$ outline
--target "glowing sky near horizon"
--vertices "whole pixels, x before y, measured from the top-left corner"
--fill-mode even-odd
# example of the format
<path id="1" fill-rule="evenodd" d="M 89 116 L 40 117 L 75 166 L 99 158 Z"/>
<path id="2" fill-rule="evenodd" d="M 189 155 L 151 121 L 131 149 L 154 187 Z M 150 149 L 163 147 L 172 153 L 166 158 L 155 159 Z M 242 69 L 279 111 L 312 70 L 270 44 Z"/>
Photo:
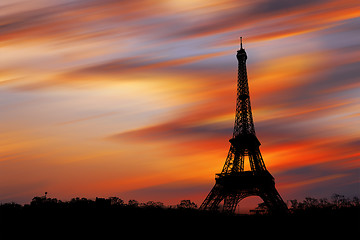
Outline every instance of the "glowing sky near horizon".
<path id="1" fill-rule="evenodd" d="M 114 196 L 142 201 L 154 200 L 172 204 L 184 199 L 191 199 L 199 205 L 214 184 L 214 174 L 220 172 L 225 161 L 233 126 L 236 95 L 238 37 L 242 35 L 248 56 L 247 66 L 255 127 L 266 166 L 275 178 L 277 188 L 284 199 L 303 198 L 307 196 L 326 197 L 334 193 L 350 196 L 359 195 L 360 101 L 360 7 L 359 1 L 339 0 L 256 0 L 246 1 L 224 0 L 209 1 L 201 0 L 142 0 L 136 1 L 86 0 L 2 0 L 0 7 L 0 202 L 29 202 L 33 196 L 49 192 L 49 196 L 65 200 L 77 196 L 90 198 Z"/>

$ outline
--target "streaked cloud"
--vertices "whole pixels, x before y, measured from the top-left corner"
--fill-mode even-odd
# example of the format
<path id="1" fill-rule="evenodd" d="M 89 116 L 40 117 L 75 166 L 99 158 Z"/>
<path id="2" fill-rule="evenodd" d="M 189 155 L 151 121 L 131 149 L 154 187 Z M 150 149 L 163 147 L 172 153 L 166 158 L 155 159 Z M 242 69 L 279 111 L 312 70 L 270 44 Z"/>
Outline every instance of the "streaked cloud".
<path id="1" fill-rule="evenodd" d="M 152 0 L 130 1 L 99 0 L 23 1 L 5 1 L 0 2 L 0 110 L 1 114 L 0 137 L 0 201 L 26 201 L 46 191 L 59 198 L 68 198 L 80 195 L 88 197 L 117 195 L 121 197 L 174 202 L 184 198 L 192 198 L 199 203 L 204 198 L 212 184 L 214 173 L 220 171 L 229 147 L 228 140 L 232 134 L 236 95 L 237 64 L 235 56 L 240 35 L 244 37 L 244 45 L 248 55 L 248 71 L 252 105 L 256 131 L 262 144 L 261 149 L 266 164 L 277 180 L 279 190 L 285 199 L 300 198 L 314 194 L 320 197 L 328 196 L 335 192 L 347 195 L 354 194 L 357 182 L 359 137 L 359 94 L 360 44 L 359 19 L 360 7 L 356 0 L 285 1 L 281 0 L 237 1 L 229 0 L 158 1 Z"/>

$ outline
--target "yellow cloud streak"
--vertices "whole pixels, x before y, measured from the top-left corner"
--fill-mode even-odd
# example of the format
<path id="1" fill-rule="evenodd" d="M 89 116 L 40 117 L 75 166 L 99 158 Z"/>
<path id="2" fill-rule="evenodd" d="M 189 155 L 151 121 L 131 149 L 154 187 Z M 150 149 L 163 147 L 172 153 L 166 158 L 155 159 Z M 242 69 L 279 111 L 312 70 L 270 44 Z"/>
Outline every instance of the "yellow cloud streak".
<path id="1" fill-rule="evenodd" d="M 332 174 L 334 175 L 320 177 L 307 180 L 303 181 L 298 181 L 294 183 L 290 183 L 280 184 L 280 188 L 285 189 L 293 188 L 297 188 L 312 184 L 320 183 L 322 182 L 340 178 L 347 176 L 349 175 L 347 174 Z"/>

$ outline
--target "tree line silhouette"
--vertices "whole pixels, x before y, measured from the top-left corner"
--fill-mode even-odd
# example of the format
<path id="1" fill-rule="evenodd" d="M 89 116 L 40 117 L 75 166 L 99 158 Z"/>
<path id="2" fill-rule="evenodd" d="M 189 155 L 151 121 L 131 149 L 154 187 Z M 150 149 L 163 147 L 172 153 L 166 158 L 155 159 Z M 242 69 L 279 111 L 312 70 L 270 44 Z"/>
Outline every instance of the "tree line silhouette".
<path id="1" fill-rule="evenodd" d="M 190 200 L 181 200 L 177 205 L 165 206 L 162 202 L 150 201 L 143 203 L 133 199 L 126 202 L 118 197 L 89 199 L 76 197 L 68 201 L 64 201 L 48 197 L 46 192 L 45 196 L 34 197 L 30 203 L 22 205 L 13 202 L 0 204 L 0 227 L 5 225 L 18 226 L 29 226 L 33 229 L 49 229 L 60 226 L 72 229 L 121 229 L 125 232 L 130 229 L 134 232 L 147 229 L 147 231 L 162 230 L 186 232 L 197 232 L 201 229 L 208 229 L 219 231 L 223 229 L 237 229 L 241 228 L 257 232 L 258 226 L 270 230 L 277 229 L 279 225 L 283 228 L 300 230 L 301 229 L 315 232 L 321 229 L 342 229 L 346 228 L 348 233 L 354 233 L 360 222 L 360 201 L 358 197 L 348 198 L 338 194 L 332 195 L 330 199 L 322 198 L 318 199 L 310 197 L 306 197 L 303 201 L 293 200 L 288 201 L 289 209 L 289 214 L 285 216 L 276 216 L 268 214 L 265 205 L 261 204 L 250 214 L 229 214 L 218 211 L 211 212 L 199 210 L 196 204 Z"/>
<path id="2" fill-rule="evenodd" d="M 73 198 L 69 201 L 62 201 L 55 198 L 50 198 L 45 196 L 39 197 L 37 196 L 33 198 L 30 204 L 21 205 L 14 202 L 8 203 L 0 204 L 0 210 L 3 211 L 9 210 L 32 209 L 40 209 L 45 208 L 49 209 L 53 208 L 86 209 L 86 208 L 91 209 L 100 208 L 98 209 L 107 208 L 121 208 L 126 209 L 137 208 L 148 209 L 152 208 L 163 209 L 167 208 L 171 209 L 173 208 L 179 210 L 190 209 L 194 210 L 197 209 L 197 205 L 189 200 L 181 200 L 180 203 L 175 206 L 165 206 L 162 202 L 156 201 L 149 201 L 145 203 L 141 203 L 136 200 L 132 199 L 125 203 L 125 201 L 118 197 L 100 198 L 97 197 L 95 200 L 84 198 L 78 198 L 80 197 Z"/>
<path id="3" fill-rule="evenodd" d="M 330 200 L 326 198 L 322 198 L 318 199 L 310 197 L 306 197 L 303 201 L 294 200 L 290 200 L 291 205 L 290 208 L 291 213 L 296 214 L 343 214 L 353 212 L 359 214 L 360 212 L 360 200 L 358 197 L 354 197 L 351 199 L 347 198 L 343 195 L 333 194 Z"/>
<path id="4" fill-rule="evenodd" d="M 161 202 L 157 201 L 150 201 L 143 203 L 138 202 L 137 200 L 131 199 L 126 203 L 123 199 L 116 197 L 90 199 L 77 197 L 67 201 L 58 200 L 57 198 L 49 198 L 46 191 L 45 196 L 35 196 L 29 204 L 20 205 L 20 204 L 13 202 L 0 204 L 0 213 L 4 213 L 8 211 L 34 210 L 49 209 L 121 209 L 141 209 L 146 210 L 153 209 L 157 209 L 177 211 L 190 211 L 197 214 L 204 213 L 208 213 L 208 211 L 200 211 L 195 203 L 190 200 L 181 200 L 178 205 L 166 206 Z M 287 201 L 289 206 L 289 215 L 304 214 L 316 214 L 349 212 L 354 212 L 359 213 L 360 209 L 360 199 L 356 196 L 351 199 L 339 194 L 333 194 L 330 199 L 324 198 L 319 199 L 311 197 L 306 197 L 302 202 L 295 199 Z M 260 203 L 251 213 L 260 214 L 268 214 L 267 209 L 264 203 Z M 221 212 L 216 212 L 217 214 L 221 214 Z"/>

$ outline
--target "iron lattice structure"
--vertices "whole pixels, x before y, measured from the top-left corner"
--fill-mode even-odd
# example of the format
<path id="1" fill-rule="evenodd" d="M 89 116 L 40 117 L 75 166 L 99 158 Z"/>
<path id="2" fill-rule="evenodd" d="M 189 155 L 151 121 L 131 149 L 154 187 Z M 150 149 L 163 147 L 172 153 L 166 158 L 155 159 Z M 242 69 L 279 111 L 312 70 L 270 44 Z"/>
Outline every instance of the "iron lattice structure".
<path id="1" fill-rule="evenodd" d="M 217 174 L 215 178 L 216 182 L 214 186 L 201 205 L 199 209 L 208 210 L 218 210 L 223 200 L 223 211 L 231 212 L 235 212 L 236 207 L 241 200 L 249 196 L 259 196 L 264 202 L 270 212 L 287 212 L 287 207 L 275 187 L 275 182 L 273 177 L 266 168 L 259 148 L 261 144 L 256 136 L 255 131 L 251 108 L 248 82 L 246 66 L 247 55 L 242 46 L 242 39 L 240 38 L 241 44 L 236 56 L 238 60 L 238 71 L 237 94 L 236 111 L 233 137 L 229 140 L 231 145 L 223 168 L 221 173 Z M 250 170 L 245 172 L 244 165 L 245 161 L 249 161 Z"/>

